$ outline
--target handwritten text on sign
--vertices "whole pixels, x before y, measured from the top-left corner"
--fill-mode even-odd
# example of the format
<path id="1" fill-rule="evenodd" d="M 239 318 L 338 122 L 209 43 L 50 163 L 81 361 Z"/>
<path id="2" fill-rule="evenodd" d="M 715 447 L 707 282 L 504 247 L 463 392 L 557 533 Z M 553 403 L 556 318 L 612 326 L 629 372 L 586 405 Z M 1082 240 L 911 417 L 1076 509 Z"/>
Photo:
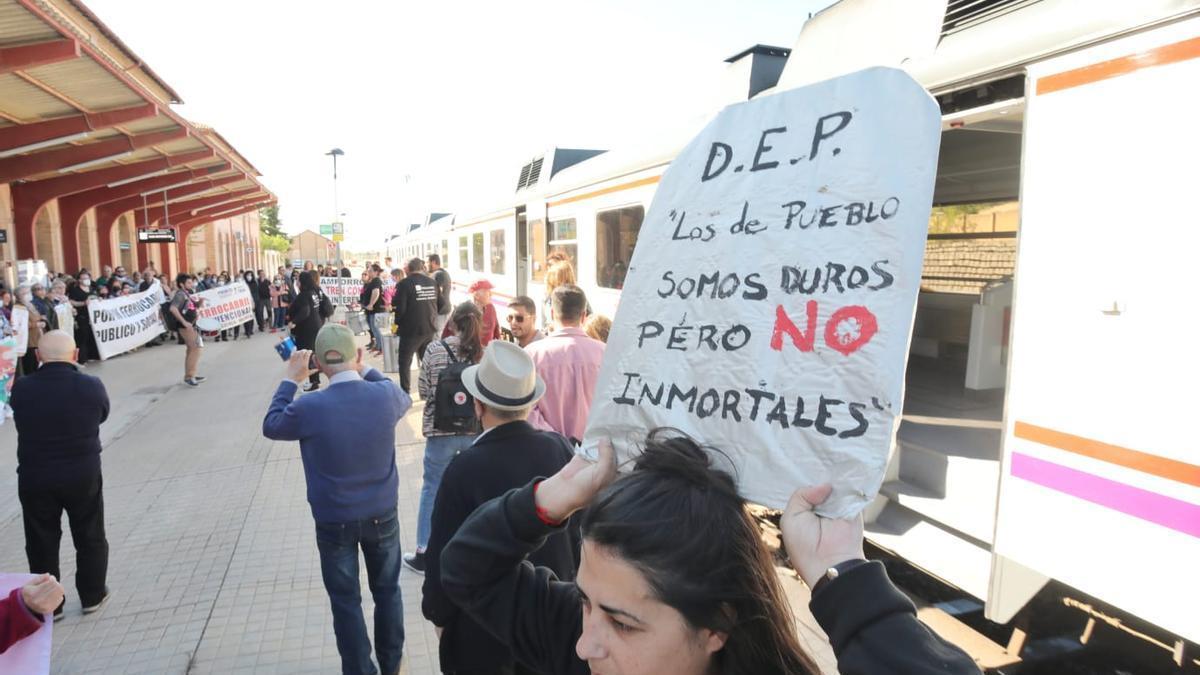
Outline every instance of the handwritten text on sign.
<path id="1" fill-rule="evenodd" d="M 590 453 L 600 438 L 612 438 L 622 458 L 637 454 L 637 442 L 651 427 L 673 426 L 730 455 L 744 496 L 769 506 L 782 507 L 796 487 L 831 482 L 836 490 L 822 512 L 848 516 L 864 507 L 879 490 L 898 422 L 908 344 L 919 283 L 940 138 L 940 114 L 934 101 L 903 71 L 876 68 L 729 107 L 680 153 L 666 172 L 640 232 L 604 360 L 584 443 Z"/>

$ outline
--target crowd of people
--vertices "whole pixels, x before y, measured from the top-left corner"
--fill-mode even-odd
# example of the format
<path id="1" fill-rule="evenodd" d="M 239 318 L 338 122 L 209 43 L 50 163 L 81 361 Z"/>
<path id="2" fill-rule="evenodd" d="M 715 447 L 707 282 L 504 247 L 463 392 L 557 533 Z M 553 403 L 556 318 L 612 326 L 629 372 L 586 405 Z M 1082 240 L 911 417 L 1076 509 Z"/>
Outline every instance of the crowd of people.
<path id="1" fill-rule="evenodd" d="M 769 553 L 721 451 L 672 429 L 648 430 L 632 470 L 618 478 L 612 447 L 603 442 L 594 461 L 576 453 L 587 419 L 611 321 L 594 316 L 567 260 L 554 261 L 556 282 L 544 306 L 523 295 L 508 301 L 503 331 L 486 280 L 470 285 L 471 300 L 452 305 L 449 276 L 435 255 L 394 269 L 368 264 L 358 305 L 369 315 L 369 350 L 385 349 L 393 327 L 398 340 L 399 382 L 369 366 L 352 330 L 329 319 L 334 307 L 321 289 L 321 274 L 342 271 L 314 268 L 266 275 L 181 274 L 166 287 L 171 328 L 186 345 L 185 382 L 198 385 L 200 290 L 228 283 L 250 284 L 257 311 L 245 331 L 288 329 L 296 345 L 262 422 L 266 438 L 299 443 L 317 548 L 343 673 L 399 673 L 405 637 L 399 578 L 402 566 L 424 576 L 420 609 L 438 631 L 440 668 L 444 673 L 762 675 L 820 672 L 800 642 Z M 67 510 L 77 551 L 77 588 L 86 614 L 99 609 L 108 598 L 98 431 L 109 409 L 102 382 L 75 369 L 76 336 L 48 325 L 34 352 L 39 368 L 15 384 L 12 400 L 18 429 L 19 485 L 30 570 L 43 575 L 0 602 L 0 648 L 63 609 L 57 554 L 61 532 L 50 524 Z M 978 673 L 971 659 L 918 622 L 914 606 L 863 553 L 862 519 L 828 519 L 815 512 L 831 492 L 827 486 L 799 486 L 781 519 L 782 542 L 797 573 L 812 590 L 811 611 L 829 636 L 841 673 Z M 414 358 L 425 445 L 415 540 L 410 554 L 401 553 L 396 427 L 414 406 L 410 389 Z M 83 392 L 71 430 L 49 429 L 42 416 L 67 388 Z M 374 604 L 373 644 L 363 615 L 358 569 L 361 554 Z"/>

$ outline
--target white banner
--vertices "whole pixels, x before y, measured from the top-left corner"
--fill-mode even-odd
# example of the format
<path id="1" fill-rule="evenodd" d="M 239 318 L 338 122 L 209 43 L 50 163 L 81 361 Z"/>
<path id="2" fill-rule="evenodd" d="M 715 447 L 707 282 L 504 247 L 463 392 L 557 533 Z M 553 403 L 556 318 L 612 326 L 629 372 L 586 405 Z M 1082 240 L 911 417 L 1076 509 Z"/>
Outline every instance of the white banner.
<path id="1" fill-rule="evenodd" d="M 819 510 L 829 516 L 850 516 L 869 504 L 880 488 L 900 417 L 907 352 L 921 272 L 940 141 L 940 109 L 924 89 L 900 69 L 876 68 L 727 107 L 669 164 L 640 232 L 606 351 L 584 441 L 585 451 L 593 453 L 600 438 L 612 438 L 622 460 L 633 457 L 649 429 L 672 426 L 727 454 L 745 498 L 780 509 L 797 487 L 833 483 L 834 494 Z"/>
<path id="2" fill-rule="evenodd" d="M 107 299 L 90 298 L 86 307 L 91 319 L 91 325 L 101 359 L 104 360 L 142 345 L 165 331 L 161 318 L 158 298 L 161 293 L 157 288 L 153 287 L 144 292 Z"/>
<path id="3" fill-rule="evenodd" d="M 335 306 L 349 306 L 358 302 L 364 284 L 360 278 L 328 277 L 320 277 L 320 285 L 321 289 Z"/>
<path id="4" fill-rule="evenodd" d="M 18 355 L 25 355 L 29 347 L 29 324 L 30 316 L 27 308 L 23 306 L 14 304 L 12 311 L 11 321 L 16 341 L 16 349 Z"/>
<path id="5" fill-rule="evenodd" d="M 204 291 L 196 294 L 205 301 L 197 310 L 198 318 L 209 318 L 216 319 L 220 324 L 221 330 L 240 326 L 246 322 L 254 319 L 254 300 L 248 285 L 239 280 L 227 285 Z"/>

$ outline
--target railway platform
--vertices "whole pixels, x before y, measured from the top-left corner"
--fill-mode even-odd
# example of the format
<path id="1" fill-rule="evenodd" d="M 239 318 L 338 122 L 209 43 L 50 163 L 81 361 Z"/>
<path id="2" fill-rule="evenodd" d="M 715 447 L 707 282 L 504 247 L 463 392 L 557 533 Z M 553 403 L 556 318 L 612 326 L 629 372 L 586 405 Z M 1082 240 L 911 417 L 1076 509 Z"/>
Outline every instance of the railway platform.
<path id="1" fill-rule="evenodd" d="M 210 379 L 195 390 L 180 383 L 184 348 L 174 344 L 142 349 L 85 369 L 104 380 L 112 403 L 112 416 L 102 428 L 107 533 L 110 545 L 109 585 L 114 596 L 101 612 L 83 617 L 74 588 L 74 551 L 66 530 L 62 547 L 63 583 L 68 595 L 64 619 L 54 626 L 52 674 L 337 673 L 339 665 L 328 602 L 322 583 L 298 445 L 263 439 L 261 418 L 284 370 L 272 347 L 275 337 L 256 333 L 252 340 L 206 345 L 200 371 Z M 16 484 L 16 429 L 10 421 L 0 427 L 0 571 L 25 571 L 24 541 Z M 409 551 L 414 545 L 424 443 L 419 432 L 421 404 L 418 400 L 397 429 L 397 464 L 401 480 L 399 506 L 402 546 Z M 437 637 L 420 613 L 421 577 L 404 568 L 401 575 L 406 636 L 404 674 L 437 674 Z M 828 673 L 837 673 L 828 644 L 807 610 L 807 590 L 785 570 L 781 570 L 790 600 L 798 611 L 800 637 Z M 363 570 L 364 610 L 372 611 Z"/>

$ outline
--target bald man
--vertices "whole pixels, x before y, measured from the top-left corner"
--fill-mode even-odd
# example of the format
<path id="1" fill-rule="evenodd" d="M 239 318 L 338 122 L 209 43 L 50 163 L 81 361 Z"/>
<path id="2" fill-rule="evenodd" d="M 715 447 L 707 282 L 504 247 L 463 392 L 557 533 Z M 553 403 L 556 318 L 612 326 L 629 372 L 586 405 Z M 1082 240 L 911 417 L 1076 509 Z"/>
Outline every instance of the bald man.
<path id="1" fill-rule="evenodd" d="M 18 494 L 22 509 L 28 563 L 32 573 L 48 573 L 62 579 L 59 567 L 62 510 L 66 510 L 77 555 L 76 586 L 85 615 L 99 610 L 110 596 L 106 583 L 108 548 L 104 527 L 99 428 L 109 415 L 109 400 L 104 386 L 98 378 L 81 373 L 75 364 L 79 353 L 72 335 L 59 329 L 45 333 L 37 344 L 38 370 L 15 381 L 10 399 L 18 435 Z M 61 603 L 54 613 L 57 621 L 62 615 Z"/>

